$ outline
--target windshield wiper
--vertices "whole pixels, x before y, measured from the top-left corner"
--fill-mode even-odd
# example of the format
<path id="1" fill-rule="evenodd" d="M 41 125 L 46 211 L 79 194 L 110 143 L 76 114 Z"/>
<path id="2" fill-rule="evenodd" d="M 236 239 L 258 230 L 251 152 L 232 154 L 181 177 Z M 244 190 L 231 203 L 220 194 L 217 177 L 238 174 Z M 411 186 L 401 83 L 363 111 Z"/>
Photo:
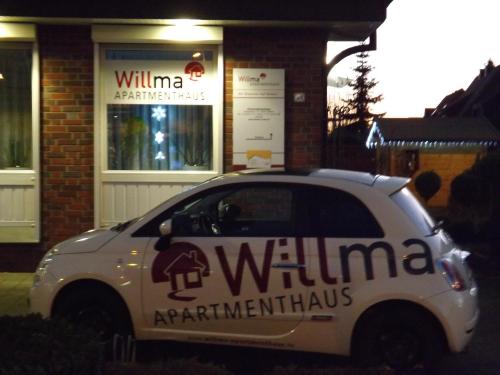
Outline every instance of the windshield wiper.
<path id="1" fill-rule="evenodd" d="M 137 218 L 135 218 L 128 221 L 121 223 L 118 224 L 110 228 L 112 230 L 117 232 L 121 232 L 123 231 L 129 226 L 137 220 Z"/>

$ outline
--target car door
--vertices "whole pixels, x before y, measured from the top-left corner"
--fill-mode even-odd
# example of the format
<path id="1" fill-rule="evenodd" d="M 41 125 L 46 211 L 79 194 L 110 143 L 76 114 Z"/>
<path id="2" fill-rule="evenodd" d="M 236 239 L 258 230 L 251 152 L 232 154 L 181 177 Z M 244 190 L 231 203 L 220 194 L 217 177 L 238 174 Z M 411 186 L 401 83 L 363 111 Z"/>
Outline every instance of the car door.
<path id="1" fill-rule="evenodd" d="M 194 196 L 173 207 L 163 217 L 172 228 L 172 236 L 153 238 L 146 251 L 142 277 L 143 293 L 143 309 L 148 328 L 162 335 L 191 333 L 243 334 L 257 336 L 279 336 L 292 332 L 303 318 L 305 309 L 307 289 L 307 262 L 303 240 L 296 236 L 300 214 L 297 210 L 297 188 L 292 185 L 272 183 L 253 183 L 249 184 L 234 184 L 210 190 Z"/>

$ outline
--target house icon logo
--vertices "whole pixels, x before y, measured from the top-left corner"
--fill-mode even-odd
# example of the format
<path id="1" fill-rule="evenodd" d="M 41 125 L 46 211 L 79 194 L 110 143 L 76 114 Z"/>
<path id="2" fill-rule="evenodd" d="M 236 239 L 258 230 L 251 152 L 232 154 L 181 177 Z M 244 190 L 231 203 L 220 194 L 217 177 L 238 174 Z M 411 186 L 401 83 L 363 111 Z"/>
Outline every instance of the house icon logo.
<path id="1" fill-rule="evenodd" d="M 152 279 L 154 283 L 166 282 L 170 282 L 171 290 L 168 296 L 171 299 L 181 301 L 192 301 L 197 297 L 186 295 L 185 290 L 200 288 L 203 286 L 202 278 L 210 275 L 210 270 L 207 257 L 197 246 L 186 242 L 173 243 L 168 249 L 158 253 L 153 262 L 152 271 Z"/>
<path id="2" fill-rule="evenodd" d="M 185 66 L 184 71 L 185 74 L 189 74 L 189 79 L 193 81 L 198 81 L 198 79 L 202 77 L 202 76 L 205 72 L 204 66 L 199 62 L 194 61 L 189 63 Z"/>

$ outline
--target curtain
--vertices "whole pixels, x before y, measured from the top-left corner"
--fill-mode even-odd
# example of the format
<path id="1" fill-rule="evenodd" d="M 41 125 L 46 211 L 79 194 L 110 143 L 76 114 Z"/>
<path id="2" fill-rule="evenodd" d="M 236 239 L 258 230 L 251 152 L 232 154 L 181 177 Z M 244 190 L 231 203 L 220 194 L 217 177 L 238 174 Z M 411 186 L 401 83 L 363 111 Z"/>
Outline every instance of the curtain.
<path id="1" fill-rule="evenodd" d="M 30 46 L 15 48 L 4 48 L 0 45 L 0 164 L 0 169 L 11 168 L 32 168 L 32 113 L 31 90 L 32 50 Z"/>
<path id="2" fill-rule="evenodd" d="M 108 168 L 112 170 L 172 170 L 195 169 L 208 170 L 212 169 L 212 106 L 198 105 L 111 105 L 107 106 L 108 122 Z"/>

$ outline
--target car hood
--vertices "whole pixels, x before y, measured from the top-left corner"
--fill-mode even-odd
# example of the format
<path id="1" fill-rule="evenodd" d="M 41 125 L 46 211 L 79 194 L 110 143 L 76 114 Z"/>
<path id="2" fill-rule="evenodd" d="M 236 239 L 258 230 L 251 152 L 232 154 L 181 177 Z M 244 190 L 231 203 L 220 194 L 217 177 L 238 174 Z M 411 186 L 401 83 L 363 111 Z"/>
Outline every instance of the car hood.
<path id="1" fill-rule="evenodd" d="M 107 229 L 93 229 L 64 241 L 56 245 L 53 249 L 53 254 L 71 254 L 92 252 L 96 251 L 120 233 Z"/>

